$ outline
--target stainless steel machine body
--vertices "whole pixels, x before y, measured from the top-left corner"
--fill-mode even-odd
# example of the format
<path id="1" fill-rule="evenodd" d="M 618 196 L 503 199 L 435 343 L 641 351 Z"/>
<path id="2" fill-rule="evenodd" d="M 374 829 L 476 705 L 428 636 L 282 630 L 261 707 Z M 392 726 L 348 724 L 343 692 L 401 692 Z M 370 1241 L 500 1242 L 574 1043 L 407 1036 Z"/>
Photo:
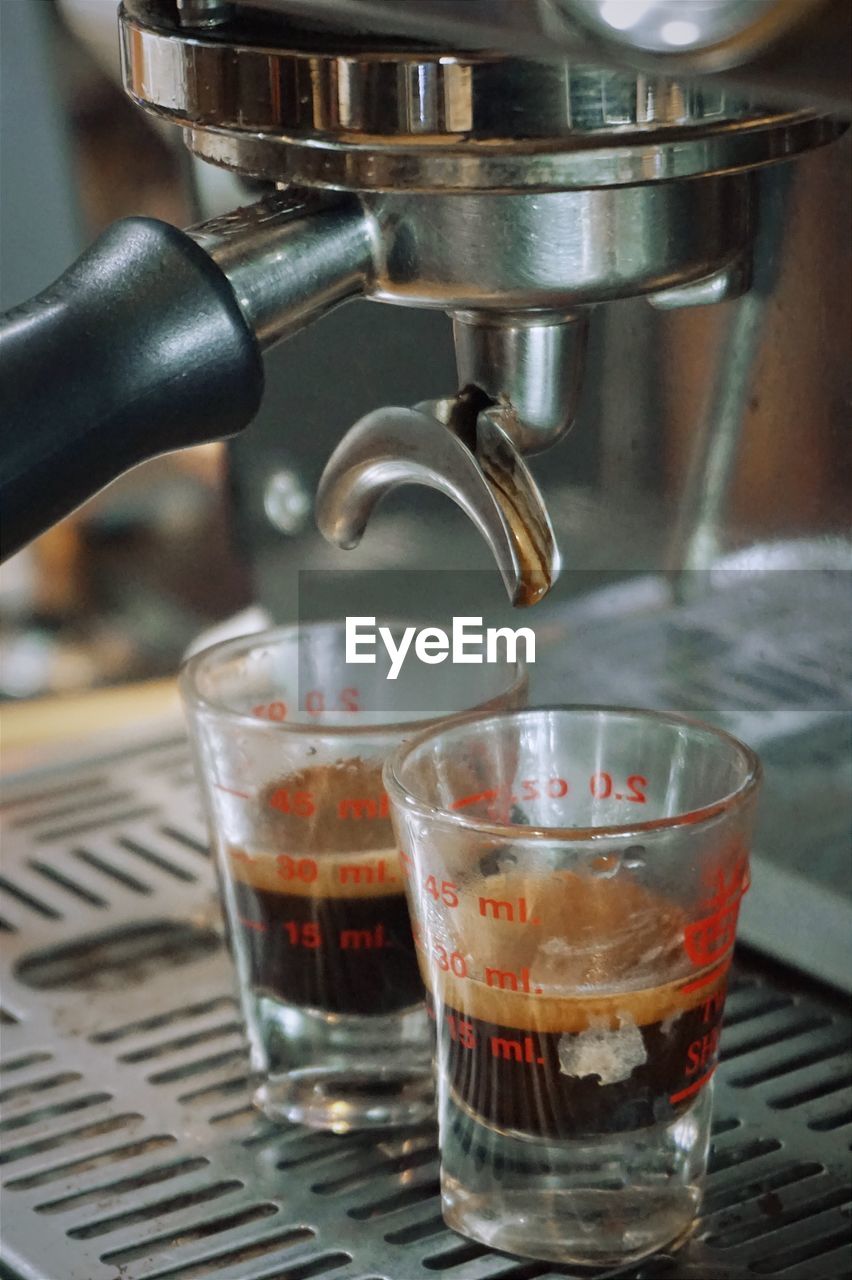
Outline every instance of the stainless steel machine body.
<path id="1" fill-rule="evenodd" d="M 768 109 L 757 96 L 650 70 L 566 60 L 558 44 L 548 56 L 427 46 L 382 32 L 400 6 L 338 6 L 338 21 L 355 21 L 356 31 L 293 28 L 294 5 L 188 4 L 126 0 L 121 18 L 125 87 L 141 105 L 182 126 L 187 144 L 200 157 L 297 192 L 314 191 L 300 218 L 289 202 L 246 214 L 264 239 L 256 244 L 238 217 L 218 244 L 204 228 L 195 236 L 227 272 L 254 331 L 271 342 L 347 296 L 445 310 L 453 315 L 460 389 L 478 393 L 476 404 L 460 399 L 455 414 L 422 404 L 419 433 L 400 409 L 370 415 L 336 449 L 318 493 L 318 521 L 325 535 L 340 545 L 355 546 L 378 499 L 401 483 L 424 483 L 452 496 L 489 541 L 515 604 L 541 598 L 559 570 L 559 553 L 545 504 L 518 456 L 555 444 L 571 426 L 581 385 L 588 309 L 614 299 L 645 295 L 662 308 L 702 305 L 743 296 L 750 289 L 755 222 L 753 170 L 835 138 L 842 128 L 833 118 L 800 107 Z M 517 476 L 510 519 L 499 511 L 502 486 L 489 476 L 476 433 L 502 432 L 503 475 Z M 547 531 L 527 565 L 514 531 L 521 527 Z M 702 17 L 692 44 L 719 35 L 719 7 Z M 487 31 L 505 44 L 505 8 L 493 6 Z M 743 6 L 727 6 L 728 33 L 749 27 Z M 232 274 L 231 229 L 241 237 L 239 276 Z M 427 415 L 444 429 L 426 430 Z"/>
<path id="2" fill-rule="evenodd" d="M 400 483 L 424 483 L 454 497 L 490 543 L 515 604 L 541 599 L 558 572 L 559 554 L 549 513 L 520 457 L 558 443 L 572 425 L 581 389 L 589 312 L 602 303 L 644 297 L 666 311 L 743 298 L 750 292 L 761 220 L 754 173 L 838 137 L 845 125 L 824 111 L 826 91 L 803 105 L 795 81 L 782 79 L 775 102 L 764 100 L 760 75 L 741 85 L 751 61 L 820 30 L 827 6 L 759 0 L 596 0 L 476 0 L 453 18 L 448 8 L 355 0 L 309 12 L 300 0 L 123 0 L 120 17 L 124 86 L 137 103 L 181 128 L 197 156 L 280 189 L 257 206 L 192 229 L 186 239 L 161 226 L 118 224 L 53 289 L 5 319 L 6 364 L 19 385 L 13 435 L 21 438 L 0 478 L 14 509 L 14 546 L 123 468 L 163 448 L 209 437 L 239 430 L 256 410 L 263 389 L 259 353 L 351 297 L 449 312 L 453 316 L 458 375 L 417 408 L 437 429 L 400 436 L 398 408 L 372 416 L 338 444 L 319 490 L 318 523 L 328 538 L 356 542 L 376 501 Z M 66 447 L 69 492 L 49 474 L 56 457 L 55 406 L 43 391 L 42 368 L 60 345 L 73 348 L 79 383 L 64 400 L 77 448 Z M 110 397 L 92 396 L 87 370 L 102 364 L 102 346 L 109 345 Z M 135 278 L 157 313 L 129 334 L 135 301 L 127 281 Z M 74 306 L 114 320 L 100 334 L 74 314 Z M 493 433 L 500 434 L 500 479 L 488 471 Z M 738 83 L 695 76 L 735 66 Z M 184 412 L 168 400 L 179 378 L 188 403 Z M 195 348 L 170 341 L 174 329 L 194 333 Z M 152 443 L 145 430 L 152 413 L 163 425 Z M 776 254 L 780 245 L 763 233 L 763 255 Z M 545 530 L 528 558 L 528 530 Z M 734 419 L 737 406 L 727 403 L 719 416 Z M 95 441 L 93 413 L 105 439 Z"/>

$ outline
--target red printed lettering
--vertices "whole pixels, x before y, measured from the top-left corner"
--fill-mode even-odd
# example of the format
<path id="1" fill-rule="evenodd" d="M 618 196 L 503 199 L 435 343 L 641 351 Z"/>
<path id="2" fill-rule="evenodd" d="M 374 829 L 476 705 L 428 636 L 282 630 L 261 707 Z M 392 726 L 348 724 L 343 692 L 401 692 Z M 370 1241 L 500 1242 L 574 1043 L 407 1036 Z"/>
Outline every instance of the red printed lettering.
<path id="1" fill-rule="evenodd" d="M 288 815 L 303 818 L 312 816 L 317 810 L 311 793 L 306 791 L 291 791 L 286 788 L 278 788 L 268 797 L 268 803 L 271 808 Z"/>
<path id="2" fill-rule="evenodd" d="M 315 860 L 307 857 L 296 859 L 286 854 L 281 854 L 276 856 L 276 867 L 278 876 L 285 881 L 297 879 L 305 883 L 312 883 L 318 877 L 318 866 Z"/>

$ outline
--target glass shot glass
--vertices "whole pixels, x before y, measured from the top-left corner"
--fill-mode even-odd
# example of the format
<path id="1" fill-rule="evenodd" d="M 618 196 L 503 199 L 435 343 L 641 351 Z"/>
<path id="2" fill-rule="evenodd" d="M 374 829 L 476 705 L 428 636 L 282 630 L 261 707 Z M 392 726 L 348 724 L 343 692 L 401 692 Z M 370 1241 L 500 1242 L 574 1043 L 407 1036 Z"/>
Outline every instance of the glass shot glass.
<path id="1" fill-rule="evenodd" d="M 748 886 L 748 851 L 761 770 L 755 753 L 725 733 L 697 722 L 656 712 L 613 708 L 558 707 L 465 718 L 409 741 L 391 756 L 384 771 L 407 884 L 418 956 L 437 1033 L 437 1084 L 443 1214 L 449 1226 L 493 1248 L 544 1260 L 601 1266 L 625 1264 L 685 1240 L 695 1220 L 707 1158 L 713 1075 L 740 901 Z"/>
<path id="2" fill-rule="evenodd" d="M 214 645 L 186 662 L 180 680 L 213 847 L 254 1071 L 261 1080 L 254 1101 L 268 1116 L 339 1131 L 412 1122 L 434 1112 L 430 1034 L 382 771 L 384 758 L 403 738 L 446 715 L 478 705 L 494 710 L 522 704 L 527 686 L 523 663 L 457 668 L 407 664 L 395 683 L 386 681 L 387 666 L 346 665 L 344 625 L 323 623 L 275 630 Z"/>

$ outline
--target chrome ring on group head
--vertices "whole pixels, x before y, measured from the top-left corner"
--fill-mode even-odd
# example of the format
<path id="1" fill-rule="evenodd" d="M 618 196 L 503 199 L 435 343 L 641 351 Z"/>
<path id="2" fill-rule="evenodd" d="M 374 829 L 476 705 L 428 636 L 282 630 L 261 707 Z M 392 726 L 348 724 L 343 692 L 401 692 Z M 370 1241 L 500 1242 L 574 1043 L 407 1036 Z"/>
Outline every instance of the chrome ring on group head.
<path id="1" fill-rule="evenodd" d="M 786 158 L 836 137 L 843 126 L 807 111 L 777 112 L 718 87 L 688 85 L 668 76 L 498 55 L 376 45 L 372 50 L 339 36 L 332 49 L 306 39 L 299 48 L 250 43 L 239 30 L 231 41 L 225 29 L 215 39 L 147 26 L 123 8 L 121 16 L 123 73 L 126 90 L 143 107 L 185 127 L 191 150 L 214 163 L 278 181 L 351 190 L 466 191 L 557 190 L 654 182 L 748 168 Z"/>

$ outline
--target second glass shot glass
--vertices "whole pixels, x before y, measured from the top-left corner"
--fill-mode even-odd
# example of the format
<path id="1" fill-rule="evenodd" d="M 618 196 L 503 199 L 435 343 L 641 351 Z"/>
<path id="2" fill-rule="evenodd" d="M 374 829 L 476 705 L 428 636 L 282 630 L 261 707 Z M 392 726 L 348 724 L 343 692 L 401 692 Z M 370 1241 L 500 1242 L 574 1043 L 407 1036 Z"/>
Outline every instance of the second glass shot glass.
<path id="1" fill-rule="evenodd" d="M 383 760 L 406 738 L 466 710 L 494 711 L 522 706 L 527 688 L 523 663 L 458 667 L 411 665 L 391 684 L 382 665 L 346 665 L 344 626 L 333 622 L 280 629 L 218 644 L 191 658 L 182 670 L 181 685 L 214 851 L 254 1070 L 261 1078 L 254 1100 L 268 1116 L 341 1132 L 418 1121 L 433 1111 L 432 1049 L 398 855 L 382 780 Z"/>
<path id="2" fill-rule="evenodd" d="M 748 886 L 748 852 L 761 771 L 755 753 L 718 729 L 679 717 L 631 709 L 562 707 L 459 719 L 400 747 L 388 761 L 385 777 L 408 886 L 419 956 L 436 1026 L 442 1205 L 447 1224 L 489 1247 L 561 1263 L 619 1267 L 686 1239 L 695 1220 L 707 1161 L 713 1077 L 740 901 Z"/>

